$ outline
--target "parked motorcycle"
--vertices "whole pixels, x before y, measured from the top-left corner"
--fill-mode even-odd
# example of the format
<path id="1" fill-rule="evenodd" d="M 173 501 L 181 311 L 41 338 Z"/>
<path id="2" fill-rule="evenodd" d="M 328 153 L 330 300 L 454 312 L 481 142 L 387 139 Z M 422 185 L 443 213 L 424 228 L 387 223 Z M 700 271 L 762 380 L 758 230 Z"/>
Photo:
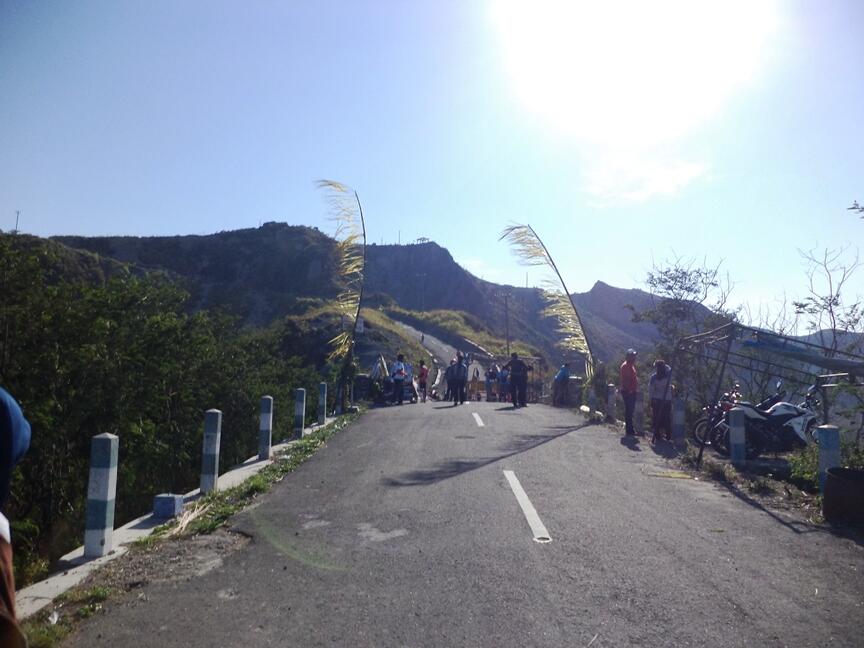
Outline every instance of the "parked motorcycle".
<path id="1" fill-rule="evenodd" d="M 813 386 L 807 391 L 804 401 L 798 405 L 782 401 L 777 402 L 766 409 L 745 401 L 738 401 L 735 405 L 743 410 L 745 415 L 745 445 L 747 458 L 754 458 L 765 452 L 783 452 L 802 447 L 813 442 L 814 432 L 819 423 L 817 388 Z M 712 443 L 720 453 L 725 455 L 729 453 L 729 436 L 728 411 L 723 419 L 710 431 Z"/>
<path id="2" fill-rule="evenodd" d="M 716 403 L 703 407 L 704 414 L 695 422 L 691 435 L 696 443 L 703 444 L 703 438 L 706 445 L 712 445 L 712 437 L 716 436 L 716 427 L 726 418 L 727 414 L 742 398 L 739 385 L 735 383 L 730 391 L 723 394 Z M 782 389 L 782 381 L 777 381 L 776 386 L 776 392 L 756 405 L 757 409 L 766 410 L 783 399 L 787 392 Z"/>

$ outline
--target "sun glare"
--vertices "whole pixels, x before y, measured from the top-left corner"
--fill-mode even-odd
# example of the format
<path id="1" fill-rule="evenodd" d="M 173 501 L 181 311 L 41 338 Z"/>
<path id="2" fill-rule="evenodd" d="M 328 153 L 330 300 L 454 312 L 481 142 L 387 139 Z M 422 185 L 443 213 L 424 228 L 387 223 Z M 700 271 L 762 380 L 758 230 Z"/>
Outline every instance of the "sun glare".
<path id="1" fill-rule="evenodd" d="M 640 1 L 492 0 L 492 15 L 502 46 L 505 64 L 516 94 L 524 104 L 557 131 L 606 145 L 631 147 L 650 146 L 682 136 L 712 119 L 736 89 L 752 80 L 764 62 L 778 15 L 775 3 L 765 0 L 725 0 L 719 3 L 694 0 L 664 0 Z"/>

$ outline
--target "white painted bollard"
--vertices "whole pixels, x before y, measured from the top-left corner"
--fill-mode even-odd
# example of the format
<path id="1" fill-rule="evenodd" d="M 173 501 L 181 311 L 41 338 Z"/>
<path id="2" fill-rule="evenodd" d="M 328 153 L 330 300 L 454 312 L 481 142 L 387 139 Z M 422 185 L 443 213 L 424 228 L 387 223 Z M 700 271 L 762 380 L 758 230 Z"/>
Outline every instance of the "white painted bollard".
<path id="1" fill-rule="evenodd" d="M 261 398 L 260 405 L 260 416 L 258 452 L 259 461 L 269 459 L 271 455 L 272 437 L 273 407 L 273 397 L 268 395 Z"/>
<path id="2" fill-rule="evenodd" d="M 326 382 L 321 382 L 319 385 L 318 404 L 317 413 L 317 421 L 319 425 L 324 425 L 326 421 L 327 386 Z"/>
<path id="3" fill-rule="evenodd" d="M 731 462 L 737 469 L 746 466 L 746 416 L 743 409 L 736 407 L 729 411 L 729 449 Z"/>
<path id="4" fill-rule="evenodd" d="M 219 453 L 220 455 L 221 432 L 222 412 L 217 409 L 210 409 L 205 412 L 204 432 L 202 448 L 202 467 L 200 481 L 200 491 L 202 495 L 218 489 Z"/>
<path id="5" fill-rule="evenodd" d="M 112 545 L 116 489 L 119 440 L 118 436 L 105 433 L 92 437 L 91 442 L 91 455 L 86 512 L 84 555 L 88 560 L 106 555 L 112 550 Z"/>
<path id="6" fill-rule="evenodd" d="M 299 388 L 295 390 L 295 400 L 294 431 L 297 438 L 301 438 L 304 436 L 305 416 L 305 404 L 306 390 L 303 388 Z"/>
<path id="7" fill-rule="evenodd" d="M 636 392 L 636 397 L 634 411 L 634 422 L 635 432 L 640 435 L 644 430 L 644 409 L 643 392 L 640 390 Z"/>
<path id="8" fill-rule="evenodd" d="M 820 492 L 824 492 L 824 487 L 828 469 L 840 466 L 840 435 L 838 426 L 828 425 L 822 425 L 817 428 L 816 435 L 819 443 L 818 478 Z"/>
<path id="9" fill-rule="evenodd" d="M 616 396 L 616 386 L 613 384 L 607 384 L 607 391 L 606 414 L 608 420 L 612 421 L 616 420 L 615 412 L 616 408 L 616 404 L 615 400 Z"/>
<path id="10" fill-rule="evenodd" d="M 677 446 L 683 446 L 685 439 L 685 400 L 679 397 L 672 398 L 672 422 L 671 420 L 673 442 Z"/>

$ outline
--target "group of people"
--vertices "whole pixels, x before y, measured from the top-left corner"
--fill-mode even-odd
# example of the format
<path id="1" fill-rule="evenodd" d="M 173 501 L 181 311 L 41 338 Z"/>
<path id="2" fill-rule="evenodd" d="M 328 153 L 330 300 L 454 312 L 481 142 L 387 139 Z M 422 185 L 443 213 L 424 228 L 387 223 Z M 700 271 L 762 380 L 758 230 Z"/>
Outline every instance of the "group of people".
<path id="1" fill-rule="evenodd" d="M 671 406 L 674 387 L 672 383 L 672 368 L 662 359 L 657 359 L 654 363 L 654 370 L 649 379 L 649 386 L 648 391 L 651 410 L 651 427 L 652 433 L 651 444 L 661 440 L 671 440 Z M 636 365 L 637 352 L 632 348 L 627 350 L 624 361 L 620 367 L 620 390 L 625 407 L 625 433 L 627 437 L 637 437 L 633 421 L 639 385 L 639 380 Z"/>
<path id="2" fill-rule="evenodd" d="M 527 393 L 528 373 L 533 369 L 513 351 L 509 361 L 502 366 L 495 364 L 490 365 L 484 374 L 487 401 L 498 400 L 503 401 L 510 400 L 515 408 L 527 406 Z M 454 406 L 462 404 L 469 399 L 469 371 L 473 359 L 470 353 L 466 355 L 459 351 L 444 372 L 444 387 L 443 400 L 452 402 Z M 414 386 L 411 366 L 405 362 L 404 355 L 400 353 L 391 366 L 388 378 L 392 384 L 392 393 L 389 399 L 392 403 L 401 405 L 410 386 L 414 396 Z M 439 392 L 428 384 L 429 370 L 424 361 L 419 361 L 419 368 L 416 372 L 416 398 L 421 402 L 425 402 L 428 397 L 441 398 Z M 470 382 L 473 391 L 480 400 L 480 370 L 475 367 L 473 371 L 473 378 Z"/>
<path id="3" fill-rule="evenodd" d="M 528 373 L 533 368 L 520 359 L 517 353 L 513 352 L 509 361 L 502 366 L 491 364 L 484 373 L 486 397 L 487 401 L 499 400 L 504 401 L 509 399 L 515 408 L 527 406 L 527 389 Z M 445 372 L 444 377 L 447 386 L 444 399 L 453 401 L 454 405 L 463 404 L 467 398 L 467 379 L 471 358 L 458 352 Z M 475 367 L 472 383 L 479 401 L 479 385 L 480 371 Z"/>
<path id="4" fill-rule="evenodd" d="M 419 361 L 416 375 L 417 379 L 416 391 L 413 382 L 413 368 L 405 362 L 404 354 L 400 353 L 390 369 L 390 378 L 392 382 L 392 395 L 391 402 L 399 405 L 403 404 L 407 386 L 410 390 L 412 399 L 416 399 L 425 402 L 427 397 L 427 385 L 429 370 L 424 361 Z"/>

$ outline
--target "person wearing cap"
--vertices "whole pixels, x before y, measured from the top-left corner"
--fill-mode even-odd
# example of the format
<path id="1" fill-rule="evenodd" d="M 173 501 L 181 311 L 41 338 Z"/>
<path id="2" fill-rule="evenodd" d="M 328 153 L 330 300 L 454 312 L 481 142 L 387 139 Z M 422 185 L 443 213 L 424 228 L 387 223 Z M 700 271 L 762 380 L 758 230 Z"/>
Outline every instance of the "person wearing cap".
<path id="1" fill-rule="evenodd" d="M 672 397 L 671 368 L 663 359 L 657 359 L 654 364 L 655 372 L 650 375 L 648 393 L 650 399 L 652 418 L 652 435 L 651 442 L 655 443 L 659 440 L 664 439 L 671 442 L 671 405 Z"/>
<path id="2" fill-rule="evenodd" d="M 620 389 L 625 408 L 625 430 L 626 436 L 631 437 L 635 436 L 635 432 L 633 420 L 638 389 L 638 377 L 635 362 L 637 352 L 631 348 L 626 351 L 625 360 L 620 367 Z"/>
<path id="3" fill-rule="evenodd" d="M 394 390 L 394 401 L 399 405 L 403 405 L 404 395 L 404 388 L 407 371 L 404 361 L 404 354 L 398 353 L 396 363 L 395 361 L 391 368 L 391 376 L 393 380 Z"/>
<path id="4" fill-rule="evenodd" d="M 468 374 L 468 367 L 466 360 L 461 351 L 458 351 L 454 367 L 453 374 L 452 400 L 454 406 L 464 404 L 466 397 L 466 389 Z"/>
<path id="5" fill-rule="evenodd" d="M 531 370 L 531 367 L 518 357 L 518 353 L 514 352 L 511 355 L 511 360 L 502 367 L 510 372 L 510 385 L 511 399 L 514 408 L 527 406 L 527 372 Z"/>
<path id="6" fill-rule="evenodd" d="M 13 468 L 29 448 L 31 433 L 30 426 L 17 403 L 7 391 L 0 387 L 0 512 L 0 570 L 0 645 L 11 648 L 28 645 L 17 624 L 15 606 L 15 592 L 11 540 L 9 522 L 5 514 Z"/>

